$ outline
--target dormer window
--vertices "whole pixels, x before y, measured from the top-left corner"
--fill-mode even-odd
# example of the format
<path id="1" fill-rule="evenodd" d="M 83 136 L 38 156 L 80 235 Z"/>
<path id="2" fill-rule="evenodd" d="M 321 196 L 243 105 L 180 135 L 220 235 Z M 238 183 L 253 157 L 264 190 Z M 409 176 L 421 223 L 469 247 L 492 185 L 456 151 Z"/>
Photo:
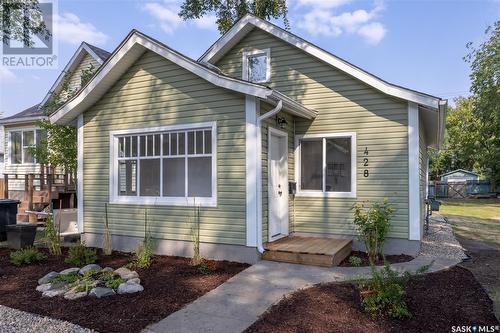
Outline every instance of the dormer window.
<path id="1" fill-rule="evenodd" d="M 251 82 L 260 83 L 268 82 L 270 79 L 270 49 L 263 50 L 256 50 L 252 51 L 244 52 L 243 57 L 243 69 L 242 78 Z"/>

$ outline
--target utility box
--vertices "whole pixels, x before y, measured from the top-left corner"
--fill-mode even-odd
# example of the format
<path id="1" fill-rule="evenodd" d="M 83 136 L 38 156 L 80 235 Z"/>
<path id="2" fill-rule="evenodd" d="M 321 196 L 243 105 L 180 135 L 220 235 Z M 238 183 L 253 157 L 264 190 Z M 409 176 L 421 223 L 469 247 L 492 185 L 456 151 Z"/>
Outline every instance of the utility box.
<path id="1" fill-rule="evenodd" d="M 0 199 L 0 241 L 4 241 L 7 239 L 6 230 L 6 226 L 16 224 L 17 213 L 18 209 L 18 205 L 21 201 L 9 199 Z"/>

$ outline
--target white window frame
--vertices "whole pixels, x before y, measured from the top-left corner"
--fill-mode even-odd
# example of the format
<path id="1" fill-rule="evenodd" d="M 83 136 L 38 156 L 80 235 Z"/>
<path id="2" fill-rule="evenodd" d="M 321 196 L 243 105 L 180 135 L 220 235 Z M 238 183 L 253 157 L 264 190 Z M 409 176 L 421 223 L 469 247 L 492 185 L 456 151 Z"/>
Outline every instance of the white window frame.
<path id="1" fill-rule="evenodd" d="M 217 131 L 216 122 L 204 122 L 202 123 L 197 123 L 156 127 L 121 130 L 112 131 L 109 133 L 110 151 L 110 164 L 109 185 L 110 203 L 115 204 L 138 204 L 159 205 L 188 206 L 217 207 Z M 203 129 L 211 128 L 212 133 L 212 150 L 211 154 L 195 155 L 193 156 L 212 156 L 212 197 L 171 197 L 139 196 L 140 192 L 140 163 L 137 164 L 137 175 L 136 196 L 120 196 L 118 192 L 118 168 L 119 162 L 118 153 L 119 149 L 118 144 L 120 136 L 129 135 L 138 135 L 160 134 L 161 132 Z M 162 172 L 163 164 L 163 157 L 161 153 L 160 156 L 146 156 L 141 158 L 160 158 L 160 176 Z M 188 182 L 188 171 L 186 165 L 185 176 L 186 185 Z M 160 145 L 162 151 L 163 149 L 163 134 L 160 137 Z M 162 187 L 162 183 L 160 180 L 160 194 L 163 194 Z M 188 148 L 186 144 L 185 148 L 186 154 Z"/>
<path id="2" fill-rule="evenodd" d="M 24 132 L 34 132 L 34 145 L 36 148 L 37 136 L 37 132 L 43 130 L 40 128 L 33 127 L 29 128 L 25 128 L 13 129 L 8 130 L 8 164 L 11 165 L 37 166 L 39 164 L 34 156 L 34 163 L 25 163 L 24 160 Z M 21 131 L 21 163 L 13 163 L 12 158 L 12 133 Z"/>
<path id="3" fill-rule="evenodd" d="M 295 178 L 297 189 L 296 196 L 303 197 L 326 197 L 349 198 L 356 198 L 357 196 L 356 182 L 357 168 L 357 155 L 356 132 L 341 132 L 337 133 L 317 134 L 296 135 L 295 144 Z M 351 192 L 329 192 L 325 191 L 326 167 L 326 139 L 331 138 L 351 138 Z M 322 190 L 301 190 L 301 151 L 300 140 L 314 139 L 318 139 L 322 138 L 322 143 L 323 183 Z"/>
<path id="4" fill-rule="evenodd" d="M 258 49 L 250 51 L 247 51 L 243 52 L 242 63 L 242 79 L 248 81 L 249 81 L 248 73 L 249 69 L 248 62 L 248 58 L 251 56 L 261 55 L 266 55 L 266 76 L 265 80 L 255 81 L 251 81 L 254 83 L 265 83 L 270 81 L 271 77 L 271 63 L 270 48 L 266 48 L 268 49 Z"/>

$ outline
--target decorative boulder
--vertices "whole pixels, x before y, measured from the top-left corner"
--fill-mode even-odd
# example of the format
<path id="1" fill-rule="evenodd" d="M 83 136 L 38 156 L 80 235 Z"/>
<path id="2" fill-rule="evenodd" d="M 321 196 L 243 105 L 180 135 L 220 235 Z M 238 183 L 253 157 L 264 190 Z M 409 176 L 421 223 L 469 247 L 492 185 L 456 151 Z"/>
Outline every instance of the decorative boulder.
<path id="1" fill-rule="evenodd" d="M 101 270 L 103 272 L 113 272 L 114 270 L 114 269 L 110 267 L 106 267 Z"/>
<path id="2" fill-rule="evenodd" d="M 128 279 L 127 283 L 131 283 L 140 284 L 141 280 L 138 278 L 134 278 L 129 280 Z"/>
<path id="3" fill-rule="evenodd" d="M 123 283 L 119 285 L 118 290 L 118 294 L 127 294 L 139 292 L 143 291 L 145 289 L 139 284 L 135 283 L 131 283 L 127 282 L 128 283 Z"/>
<path id="4" fill-rule="evenodd" d="M 59 273 L 61 275 L 66 275 L 71 274 L 77 272 L 79 272 L 80 268 L 76 267 L 72 268 L 69 268 L 64 270 Z"/>
<path id="5" fill-rule="evenodd" d="M 89 295 L 92 296 L 99 298 L 115 295 L 114 289 L 101 287 L 95 287 L 97 288 L 94 288 L 90 291 Z"/>
<path id="6" fill-rule="evenodd" d="M 79 270 L 79 274 L 83 275 L 84 274 L 88 272 L 93 270 L 94 271 L 98 272 L 102 270 L 102 269 L 99 265 L 95 264 L 90 264 L 83 267 Z"/>
<path id="7" fill-rule="evenodd" d="M 55 272 L 50 272 L 43 277 L 38 280 L 38 284 L 40 285 L 49 283 L 52 279 L 60 275 L 59 273 Z"/>
<path id="8" fill-rule="evenodd" d="M 66 293 L 67 291 L 67 289 L 65 288 L 61 288 L 59 289 L 53 289 L 45 291 L 42 293 L 42 297 L 47 297 L 51 298 L 53 297 L 62 295 Z"/>
<path id="9" fill-rule="evenodd" d="M 64 298 L 68 300 L 74 300 L 87 296 L 87 294 L 85 291 L 81 292 L 76 292 L 72 290 L 70 290 L 64 294 Z"/>
<path id="10" fill-rule="evenodd" d="M 52 284 L 50 283 L 45 283 L 47 284 L 42 284 L 36 287 L 36 290 L 43 293 L 44 292 L 50 290 L 52 288 Z"/>
<path id="11" fill-rule="evenodd" d="M 133 279 L 139 277 L 138 273 L 129 269 L 125 267 L 121 267 L 114 271 L 118 274 L 119 274 L 122 279 L 127 280 Z"/>

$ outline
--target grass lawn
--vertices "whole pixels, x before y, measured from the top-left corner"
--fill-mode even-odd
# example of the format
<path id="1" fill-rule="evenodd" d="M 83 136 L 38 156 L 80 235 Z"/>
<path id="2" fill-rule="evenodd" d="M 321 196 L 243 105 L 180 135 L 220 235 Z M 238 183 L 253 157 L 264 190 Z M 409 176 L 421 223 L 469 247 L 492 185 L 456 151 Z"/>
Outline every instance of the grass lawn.
<path id="1" fill-rule="evenodd" d="M 500 246 L 500 199 L 449 199 L 443 200 L 440 209 L 440 214 L 449 216 L 454 228 L 455 232 L 459 237 L 491 243 Z"/>

